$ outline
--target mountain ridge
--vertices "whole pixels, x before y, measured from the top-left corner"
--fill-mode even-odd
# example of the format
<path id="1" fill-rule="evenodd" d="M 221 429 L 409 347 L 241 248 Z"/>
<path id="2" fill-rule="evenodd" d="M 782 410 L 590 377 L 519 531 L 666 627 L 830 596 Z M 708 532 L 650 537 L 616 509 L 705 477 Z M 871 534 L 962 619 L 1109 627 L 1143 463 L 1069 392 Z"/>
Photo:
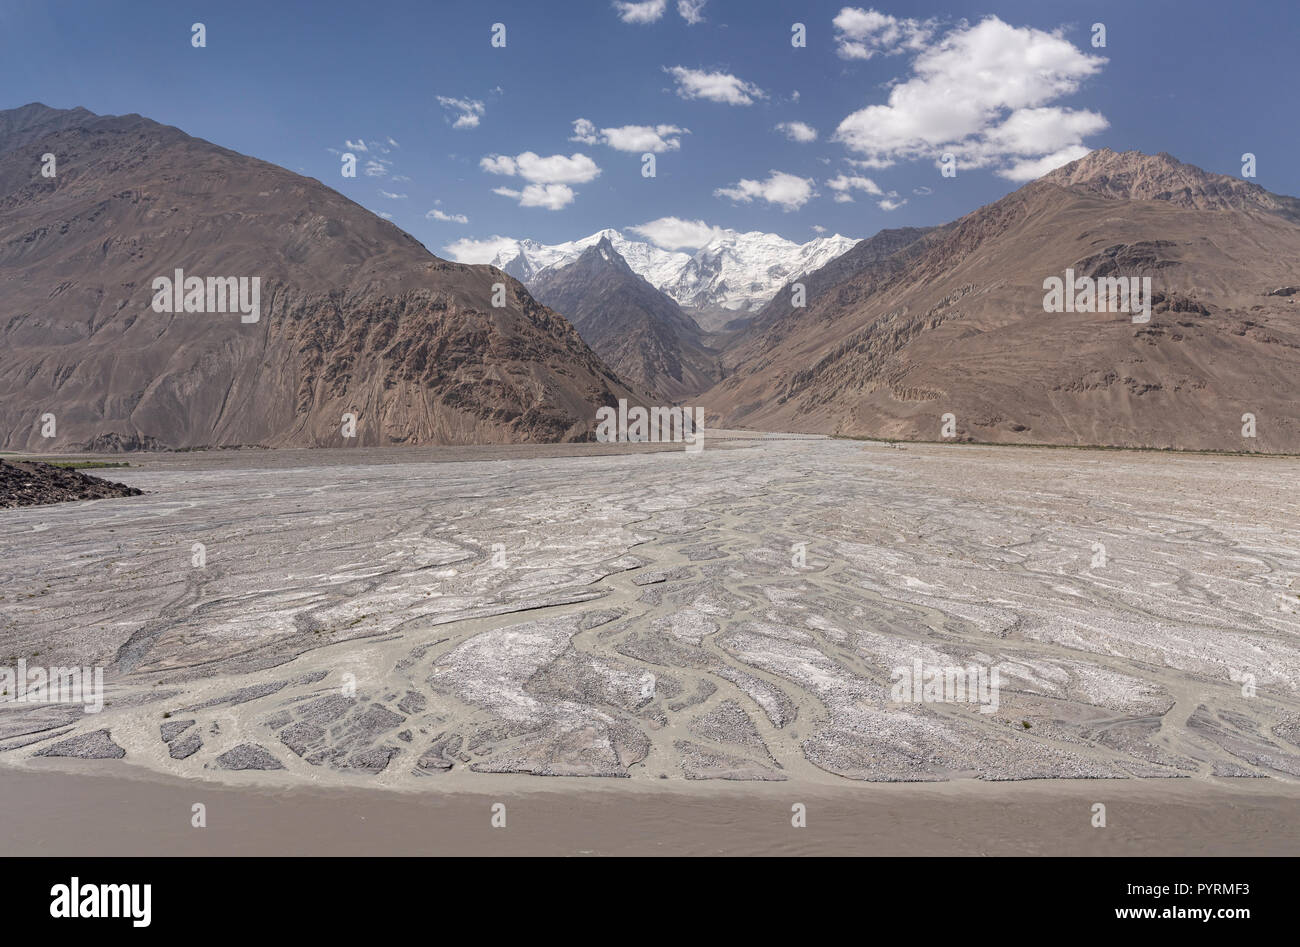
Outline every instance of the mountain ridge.
<path id="1" fill-rule="evenodd" d="M 1300 399 L 1294 382 L 1300 362 L 1300 313 L 1292 296 L 1276 289 L 1296 283 L 1290 262 L 1300 257 L 1300 228 L 1292 212 L 1295 200 L 1161 156 L 1104 152 L 1086 156 L 952 222 L 820 291 L 805 309 L 785 311 L 724 356 L 736 369 L 702 397 L 713 423 L 738 427 L 925 440 L 943 439 L 943 415 L 955 416 L 955 440 L 1259 451 L 1300 451 Z M 1150 324 L 1133 324 L 1130 313 L 1045 312 L 1043 281 L 1069 269 L 1081 276 L 1138 276 L 1152 279 L 1154 311 Z M 1259 422 L 1255 437 L 1245 436 L 1247 414 Z"/>
<path id="2" fill-rule="evenodd" d="M 728 309 L 739 313 L 759 310 L 783 284 L 819 267 L 850 249 L 860 241 L 837 234 L 820 237 L 802 244 L 760 231 L 741 233 L 727 229 L 691 253 L 666 250 L 649 242 L 628 239 L 619 229 L 607 228 L 568 243 L 545 245 L 527 239 L 512 241 L 512 245 L 497 252 L 491 263 L 528 285 L 548 269 L 569 265 L 585 250 L 606 238 L 637 274 L 684 308 L 695 310 Z"/>
<path id="3" fill-rule="evenodd" d="M 0 288 L 6 306 L 0 326 L 0 446 L 10 449 L 63 449 L 93 444 L 155 447 L 479 443 L 589 439 L 597 408 L 623 397 L 641 400 L 599 360 L 566 320 L 537 303 L 522 285 L 490 267 L 447 262 L 431 254 L 413 237 L 321 183 L 136 115 L 105 116 L 33 105 L 0 113 Z M 199 277 L 258 276 L 263 283 L 260 321 L 245 325 L 237 315 L 153 312 L 151 281 L 177 269 Z M 38 158 L 44 151 L 57 154 L 57 177 L 41 178 Z M 41 416 L 55 417 L 55 436 L 44 437 Z M 345 414 L 356 418 L 355 438 L 345 438 Z M 504 284 L 504 306 L 492 305 L 498 284 Z"/>
<path id="4" fill-rule="evenodd" d="M 716 352 L 708 343 L 699 325 L 672 300 L 631 268 L 606 235 L 567 265 L 548 267 L 534 278 L 531 289 L 537 299 L 567 317 L 582 337 L 621 378 L 638 385 L 662 400 L 679 401 L 702 392 L 720 377 Z"/>

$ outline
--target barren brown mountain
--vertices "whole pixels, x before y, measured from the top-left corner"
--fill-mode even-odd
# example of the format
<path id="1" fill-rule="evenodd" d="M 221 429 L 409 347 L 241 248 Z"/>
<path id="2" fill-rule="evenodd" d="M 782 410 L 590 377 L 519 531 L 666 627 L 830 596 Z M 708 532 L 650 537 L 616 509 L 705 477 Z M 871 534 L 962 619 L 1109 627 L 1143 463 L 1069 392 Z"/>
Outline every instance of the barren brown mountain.
<path id="1" fill-rule="evenodd" d="M 783 306 L 723 358 L 736 371 L 700 398 L 716 423 L 759 428 L 939 441 L 944 413 L 955 415 L 957 439 L 998 442 L 1300 452 L 1300 204 L 1235 178 L 1208 173 L 1164 155 L 1102 150 L 1072 163 L 819 289 L 803 310 Z M 1151 277 L 1154 302 L 1150 323 L 1135 325 L 1129 313 L 1044 312 L 1044 279 L 1064 276 L 1068 267 L 1079 277 Z M 1253 415 L 1256 437 L 1244 437 L 1244 415 Z"/>
<path id="2" fill-rule="evenodd" d="M 317 181 L 220 147 L 136 115 L 110 117 L 34 104 L 0 113 L 0 447 L 13 449 L 177 447 L 247 445 L 287 446 L 548 441 L 588 438 L 597 408 L 630 393 L 564 319 L 536 302 L 518 282 L 491 267 L 454 264 L 435 257 L 409 235 Z M 260 277 L 261 311 L 257 322 L 243 322 L 239 313 L 153 311 L 153 281 L 181 269 L 187 277 Z M 343 415 L 356 415 L 355 441 L 343 440 Z M 42 155 L 56 155 L 56 178 L 42 177 Z M 495 283 L 504 283 L 505 306 L 492 306 Z M 48 438 L 44 415 L 53 415 L 55 436 Z"/>

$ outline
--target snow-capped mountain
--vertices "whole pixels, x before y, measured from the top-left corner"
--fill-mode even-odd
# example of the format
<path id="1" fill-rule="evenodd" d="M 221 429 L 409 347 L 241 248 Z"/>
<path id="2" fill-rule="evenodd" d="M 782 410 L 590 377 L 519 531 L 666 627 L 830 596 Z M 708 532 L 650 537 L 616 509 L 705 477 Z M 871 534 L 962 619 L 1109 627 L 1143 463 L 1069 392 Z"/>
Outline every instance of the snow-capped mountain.
<path id="1" fill-rule="evenodd" d="M 674 279 L 690 261 L 691 257 L 687 253 L 666 251 L 648 243 L 628 240 L 618 230 L 606 229 L 581 239 L 553 245 L 544 245 L 528 239 L 516 240 L 513 246 L 502 250 L 489 262 L 523 282 L 529 283 L 544 271 L 564 267 L 576 261 L 586 250 L 596 246 L 603 238 L 609 240 L 614 249 L 636 273 L 658 288 L 659 283 Z"/>
<path id="2" fill-rule="evenodd" d="M 606 229 L 579 240 L 547 246 L 524 238 L 500 251 L 491 263 L 528 285 L 545 271 L 572 263 L 587 250 L 606 238 L 631 269 L 682 306 L 699 309 L 722 308 L 757 312 L 787 282 L 815 270 L 852 248 L 859 240 L 835 234 L 799 244 L 770 233 L 725 231 L 692 254 L 661 249 L 650 243 L 629 239 L 615 229 Z"/>
<path id="3" fill-rule="evenodd" d="M 603 237 L 599 243 L 583 252 L 572 264 L 543 269 L 528 287 L 536 299 L 566 317 L 582 337 L 621 378 L 662 399 L 678 402 L 708 389 L 719 379 L 718 354 L 709 344 L 702 329 L 690 314 L 632 269 L 615 250 L 609 237 Z"/>

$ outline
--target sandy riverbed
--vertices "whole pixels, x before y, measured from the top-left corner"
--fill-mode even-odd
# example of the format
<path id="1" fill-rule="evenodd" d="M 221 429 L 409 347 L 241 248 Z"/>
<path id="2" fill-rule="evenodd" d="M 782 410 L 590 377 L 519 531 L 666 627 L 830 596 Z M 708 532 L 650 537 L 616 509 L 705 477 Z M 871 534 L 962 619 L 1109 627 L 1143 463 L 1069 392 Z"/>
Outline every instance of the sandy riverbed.
<path id="1" fill-rule="evenodd" d="M 962 807 L 989 787 L 1041 808 L 1044 842 L 1061 815 L 1039 786 L 1087 799 L 1104 792 L 1181 793 L 1207 844 L 1244 830 L 1261 846 L 1294 842 L 1266 815 L 1250 830 L 1222 800 L 1272 791 L 1260 812 L 1293 811 L 1300 770 L 1300 508 L 1294 491 L 1300 460 L 1146 453 L 877 444 L 826 440 L 711 441 L 704 453 L 576 447 L 423 451 L 250 451 L 136 457 L 112 478 L 146 489 L 146 496 L 5 512 L 0 522 L 7 574 L 0 601 L 0 661 L 104 666 L 110 693 L 102 714 L 62 705 L 0 704 L 0 770 L 13 788 L 73 756 L 122 756 L 76 764 L 111 775 L 118 766 L 245 799 L 249 816 L 276 793 L 333 789 L 415 805 L 432 792 L 443 806 L 477 806 L 492 779 L 544 785 L 557 823 L 594 781 L 620 785 L 610 819 L 670 819 L 674 804 L 705 818 L 710 792 L 755 802 L 734 807 L 739 825 L 788 812 L 790 797 L 907 791 L 906 800 L 948 799 L 941 811 L 993 826 L 971 838 L 997 841 L 1003 823 Z M 917 665 L 1000 669 L 996 709 L 970 701 L 899 702 L 892 690 L 895 669 Z"/>

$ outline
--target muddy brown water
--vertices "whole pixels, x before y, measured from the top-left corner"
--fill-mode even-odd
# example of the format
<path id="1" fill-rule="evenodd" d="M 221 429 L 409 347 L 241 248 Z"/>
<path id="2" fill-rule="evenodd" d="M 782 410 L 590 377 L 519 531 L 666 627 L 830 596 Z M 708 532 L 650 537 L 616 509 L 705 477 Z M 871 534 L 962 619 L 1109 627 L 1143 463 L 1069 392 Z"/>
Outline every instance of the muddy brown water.
<path id="1" fill-rule="evenodd" d="M 10 856 L 447 855 L 455 856 L 858 855 L 869 856 L 1020 855 L 1142 856 L 1153 855 L 1300 855 L 1300 798 L 1285 787 L 1197 780 L 1055 780 L 1024 783 L 874 784 L 841 788 L 762 785 L 720 789 L 712 785 L 649 791 L 612 779 L 591 790 L 575 787 L 573 780 L 554 779 L 554 788 L 537 788 L 537 779 L 491 779 L 482 793 L 431 789 L 428 793 L 307 787 L 278 790 L 116 774 L 67 762 L 56 769 L 0 769 L 0 835 Z M 205 806 L 207 828 L 191 827 L 192 807 Z M 1093 828 L 1093 805 L 1106 805 L 1107 826 Z M 806 807 L 806 828 L 791 825 L 794 804 Z M 505 827 L 492 827 L 493 805 L 505 805 Z"/>

